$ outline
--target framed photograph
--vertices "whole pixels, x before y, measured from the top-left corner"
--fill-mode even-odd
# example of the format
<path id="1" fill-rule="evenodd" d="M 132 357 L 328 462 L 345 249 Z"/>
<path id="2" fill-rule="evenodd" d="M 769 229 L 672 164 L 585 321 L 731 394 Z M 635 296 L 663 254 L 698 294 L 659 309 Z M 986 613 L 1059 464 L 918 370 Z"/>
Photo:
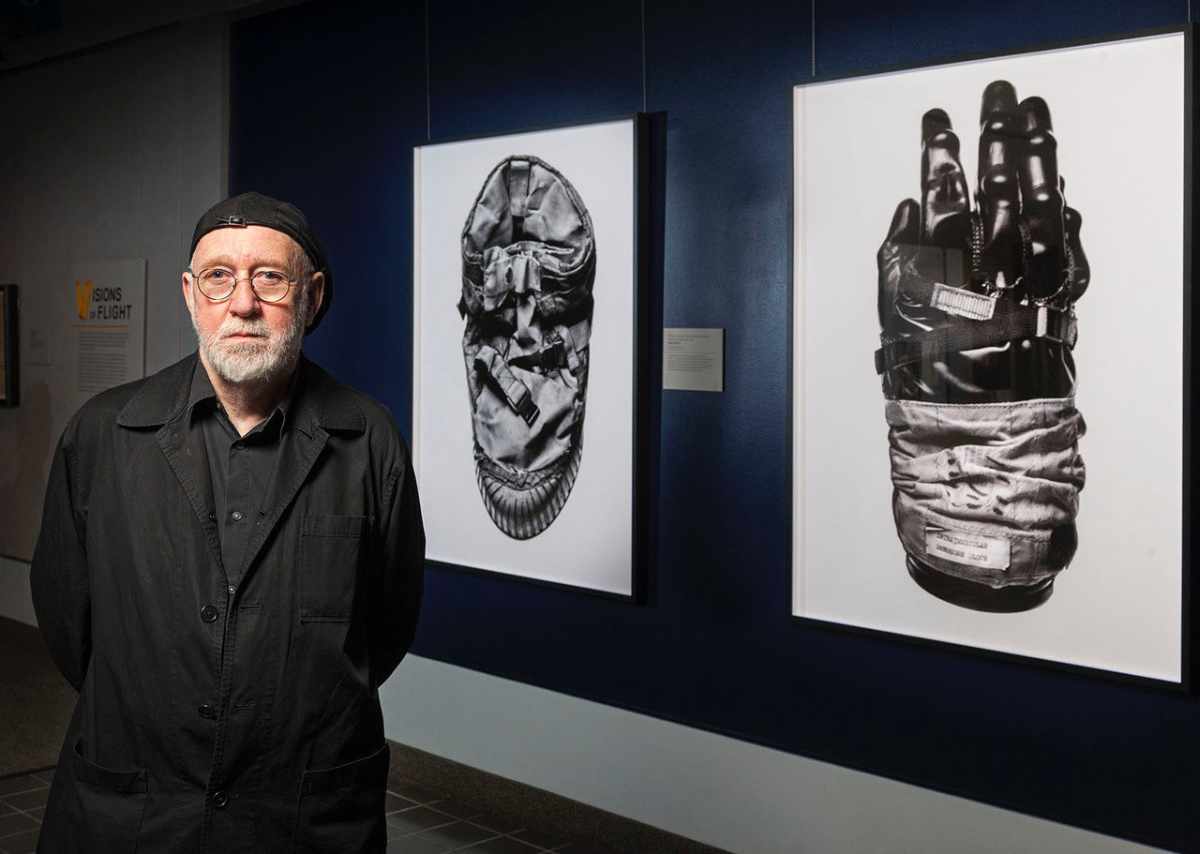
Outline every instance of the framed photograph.
<path id="1" fill-rule="evenodd" d="M 621 597 L 635 597 L 645 529 L 639 524 L 643 399 L 648 390 L 645 285 L 646 118 L 637 116 L 614 121 L 428 144 L 414 149 L 414 310 L 413 445 L 430 561 L 448 566 L 497 573 Z"/>
<path id="2" fill-rule="evenodd" d="M 793 494 L 793 615 L 1186 688 L 1191 511 L 1190 396 L 1193 32 L 1187 29 L 805 84 L 794 89 Z"/>
<path id="3" fill-rule="evenodd" d="M 19 404 L 19 374 L 18 370 L 19 356 L 18 321 L 18 286 L 14 284 L 2 284 L 0 288 L 0 406 L 15 406 Z"/>

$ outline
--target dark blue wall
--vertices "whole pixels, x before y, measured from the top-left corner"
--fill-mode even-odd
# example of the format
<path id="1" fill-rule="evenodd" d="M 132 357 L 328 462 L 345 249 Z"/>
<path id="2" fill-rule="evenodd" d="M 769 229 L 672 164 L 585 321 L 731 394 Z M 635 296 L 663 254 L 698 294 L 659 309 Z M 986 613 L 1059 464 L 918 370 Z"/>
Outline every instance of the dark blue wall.
<path id="1" fill-rule="evenodd" d="M 628 0 L 606 4 L 472 3 L 373 6 L 319 2 L 239 22 L 233 39 L 232 191 L 256 189 L 293 200 L 307 212 L 328 245 L 338 282 L 335 306 L 307 350 L 337 374 L 387 403 L 406 430 L 411 420 L 411 148 L 425 140 L 603 119 L 643 109 L 666 112 L 662 244 L 662 321 L 671 326 L 724 326 L 727 331 L 726 394 L 665 394 L 662 399 L 650 595 L 643 606 L 486 575 L 431 569 L 415 653 L 1044 817 L 1162 846 L 1200 847 L 1200 702 L 1167 691 L 938 647 L 807 624 L 790 617 L 789 352 L 791 87 L 811 76 L 814 18 L 817 72 L 825 76 L 1185 23 L 1185 1 L 907 4 L 905 9 L 859 0 L 787 5 L 761 1 L 645 4 Z"/>

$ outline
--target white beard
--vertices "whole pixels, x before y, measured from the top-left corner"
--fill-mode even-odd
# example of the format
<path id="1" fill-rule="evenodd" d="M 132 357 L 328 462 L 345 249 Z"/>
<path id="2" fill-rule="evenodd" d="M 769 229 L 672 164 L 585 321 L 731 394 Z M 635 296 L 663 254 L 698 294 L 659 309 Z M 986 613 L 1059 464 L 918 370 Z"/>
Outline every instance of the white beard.
<path id="1" fill-rule="evenodd" d="M 199 332 L 194 307 L 190 313 L 199 348 L 207 363 L 224 381 L 232 384 L 269 382 L 289 372 L 294 366 L 301 349 L 307 309 L 307 289 L 300 288 L 293 309 L 292 321 L 283 333 L 272 339 L 270 328 L 263 317 L 248 319 L 227 315 L 221 325 L 212 335 L 205 337 Z M 239 333 L 261 336 L 250 340 L 223 340 L 226 336 Z"/>

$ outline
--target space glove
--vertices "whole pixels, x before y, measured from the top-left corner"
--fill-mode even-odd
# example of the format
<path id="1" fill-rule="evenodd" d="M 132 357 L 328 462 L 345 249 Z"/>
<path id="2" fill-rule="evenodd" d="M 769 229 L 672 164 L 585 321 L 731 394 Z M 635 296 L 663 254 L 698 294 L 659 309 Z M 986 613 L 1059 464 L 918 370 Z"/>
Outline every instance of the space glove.
<path id="1" fill-rule="evenodd" d="M 1078 334 L 1074 305 L 1089 286 L 1089 267 L 1080 240 L 1081 215 L 1066 205 L 1048 104 L 1037 96 L 1018 101 L 1013 85 L 997 80 L 984 90 L 980 119 L 978 182 L 973 210 L 957 139 L 946 111 L 931 108 L 922 119 L 921 198 L 901 201 L 877 255 L 881 346 L 874 356 L 886 400 L 895 521 L 910 575 L 927 591 L 955 605 L 987 611 L 1021 611 L 1037 606 L 1050 596 L 1055 576 L 1069 564 L 1077 548 L 1076 517 L 1085 468 L 1077 446 L 1086 426 L 1074 403 L 1075 367 L 1072 352 Z"/>

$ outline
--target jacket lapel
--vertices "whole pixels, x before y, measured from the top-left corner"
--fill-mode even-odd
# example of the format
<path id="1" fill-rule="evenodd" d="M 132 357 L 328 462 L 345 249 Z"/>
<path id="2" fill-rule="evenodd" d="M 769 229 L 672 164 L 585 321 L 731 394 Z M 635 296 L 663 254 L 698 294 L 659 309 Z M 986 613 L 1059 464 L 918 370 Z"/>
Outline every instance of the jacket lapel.
<path id="1" fill-rule="evenodd" d="M 215 521 L 211 479 L 206 452 L 202 437 L 187 429 L 187 403 L 193 374 L 198 364 L 198 356 L 193 353 L 175 364 L 148 378 L 138 392 L 118 414 L 117 424 L 128 429 L 145 429 L 157 427 L 156 439 L 171 469 L 188 499 L 205 535 L 205 539 L 216 565 L 223 567 L 218 530 Z"/>
<path id="2" fill-rule="evenodd" d="M 284 432 L 274 475 L 266 497 L 260 509 L 260 517 L 247 545 L 239 575 L 251 566 L 276 527 L 315 465 L 326 445 L 329 433 L 314 424 L 304 429 L 294 427 Z"/>
<path id="3" fill-rule="evenodd" d="M 331 434 L 356 435 L 365 431 L 365 419 L 353 396 L 322 369 L 301 355 L 294 400 L 288 416 L 289 427 L 285 429 L 275 473 L 261 508 L 259 523 L 251 536 L 240 571 L 244 572 L 252 566 L 325 451 Z"/>
<path id="4" fill-rule="evenodd" d="M 186 419 L 179 418 L 165 424 L 157 433 L 158 442 L 171 468 L 188 498 L 204 532 L 207 545 L 216 564 L 224 569 L 228 577 L 228 569 L 223 566 L 219 535 L 215 518 L 211 478 L 205 445 L 199 431 L 186 430 Z"/>

